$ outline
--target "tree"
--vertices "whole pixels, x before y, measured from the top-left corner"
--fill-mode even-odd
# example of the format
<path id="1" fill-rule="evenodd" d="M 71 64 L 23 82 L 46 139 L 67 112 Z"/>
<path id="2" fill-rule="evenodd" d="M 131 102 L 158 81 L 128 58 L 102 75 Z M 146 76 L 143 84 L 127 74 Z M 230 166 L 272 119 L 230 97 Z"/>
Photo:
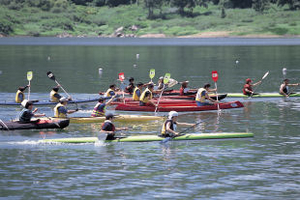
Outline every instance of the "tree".
<path id="1" fill-rule="evenodd" d="M 162 5 L 164 4 L 164 0 L 144 0 L 145 6 L 148 10 L 148 14 L 147 18 L 149 19 L 153 19 L 154 17 L 154 9 L 157 8 L 161 10 Z"/>
<path id="2" fill-rule="evenodd" d="M 290 9 L 293 10 L 295 10 L 300 9 L 300 0 L 278 0 L 278 6 L 285 6 L 283 5 L 288 4 Z"/>
<path id="3" fill-rule="evenodd" d="M 171 0 L 171 5 L 176 6 L 174 7 L 178 7 L 179 13 L 179 14 L 183 16 L 184 15 L 186 15 L 186 13 L 184 9 L 187 8 L 188 8 L 190 13 L 192 13 L 194 8 L 198 5 L 201 6 L 208 7 L 207 2 L 210 0 Z"/>
<path id="4" fill-rule="evenodd" d="M 269 7 L 270 1 L 271 0 L 253 0 L 253 9 L 258 12 L 263 13 L 263 11 Z"/>

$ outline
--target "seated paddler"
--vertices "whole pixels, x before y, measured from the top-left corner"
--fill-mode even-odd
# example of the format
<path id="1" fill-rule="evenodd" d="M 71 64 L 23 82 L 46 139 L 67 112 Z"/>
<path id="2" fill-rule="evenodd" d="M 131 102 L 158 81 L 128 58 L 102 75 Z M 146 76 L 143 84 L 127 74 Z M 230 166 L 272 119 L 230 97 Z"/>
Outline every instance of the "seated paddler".
<path id="1" fill-rule="evenodd" d="M 153 98 L 154 86 L 153 84 L 149 84 L 147 88 L 143 91 L 139 99 L 140 104 L 139 104 L 140 106 L 151 105 L 156 106 L 152 100 Z"/>
<path id="2" fill-rule="evenodd" d="M 129 129 L 126 127 L 116 128 L 114 124 L 113 123 L 114 115 L 110 113 L 107 113 L 106 115 L 106 119 L 102 125 L 100 133 L 106 133 L 107 135 L 106 140 L 112 140 L 116 139 L 115 135 L 116 131 L 125 130 Z"/>
<path id="3" fill-rule="evenodd" d="M 25 96 L 24 92 L 26 88 L 30 87 L 30 85 L 28 85 L 24 87 L 19 87 L 17 93 L 16 91 L 15 102 L 17 103 L 21 103 L 24 99 L 25 101 Z"/>
<path id="4" fill-rule="evenodd" d="M 22 110 L 19 114 L 19 121 L 22 122 L 30 122 L 32 117 L 41 117 L 46 115 L 43 113 L 36 113 L 38 110 L 36 107 L 33 111 L 33 104 L 32 102 L 27 100 L 23 100 L 21 104 L 24 108 Z"/>
<path id="5" fill-rule="evenodd" d="M 110 85 L 108 90 L 105 92 L 104 97 L 107 99 L 112 98 L 110 97 L 115 96 L 117 91 L 119 91 L 119 89 L 115 86 L 117 85 L 114 84 Z"/>
<path id="6" fill-rule="evenodd" d="M 203 88 L 199 88 L 196 95 L 196 100 L 197 106 L 202 106 L 211 105 L 214 103 L 212 102 L 217 102 L 217 101 L 211 98 L 208 94 L 210 92 L 214 92 L 216 91 L 216 87 L 215 89 L 210 89 L 211 84 L 205 84 Z"/>
<path id="7" fill-rule="evenodd" d="M 59 100 L 63 97 L 58 93 L 59 89 L 59 85 L 55 86 L 57 87 L 53 87 L 50 93 L 50 101 L 53 102 L 59 102 Z"/>
<path id="8" fill-rule="evenodd" d="M 112 98 L 111 98 L 106 102 L 105 103 L 106 99 L 101 97 L 100 97 L 97 104 L 95 106 L 91 115 L 91 117 L 100 117 L 105 116 L 106 108 L 106 106 L 109 106 L 114 99 L 116 97 L 114 96 L 116 95 L 112 96 Z"/>
<path id="9" fill-rule="evenodd" d="M 170 111 L 168 115 L 168 118 L 163 124 L 161 132 L 161 136 L 166 137 L 174 137 L 179 136 L 179 134 L 176 130 L 178 125 L 195 126 L 195 124 L 185 123 L 181 123 L 177 121 L 178 117 L 178 113 L 175 111 Z"/>
<path id="10" fill-rule="evenodd" d="M 139 82 L 135 88 L 132 95 L 132 99 L 135 101 L 139 101 L 140 97 L 142 93 L 142 89 L 144 85 L 142 82 Z"/>
<path id="11" fill-rule="evenodd" d="M 67 115 L 70 114 L 71 114 L 78 111 L 78 108 L 74 110 L 68 110 L 66 106 L 67 106 L 68 100 L 67 98 L 63 97 L 59 100 L 59 102 L 54 108 L 54 117 L 61 118 L 67 118 Z"/>

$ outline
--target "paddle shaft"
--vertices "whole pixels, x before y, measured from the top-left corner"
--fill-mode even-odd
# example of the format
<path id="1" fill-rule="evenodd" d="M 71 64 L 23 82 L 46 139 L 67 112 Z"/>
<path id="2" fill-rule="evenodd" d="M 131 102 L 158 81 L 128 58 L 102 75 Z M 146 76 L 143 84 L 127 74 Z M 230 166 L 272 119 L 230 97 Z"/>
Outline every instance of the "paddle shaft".
<path id="1" fill-rule="evenodd" d="M 58 86 L 59 84 L 61 88 L 64 92 L 64 93 L 68 95 L 68 97 L 71 97 L 66 91 L 58 82 L 56 79 L 54 80 Z"/>
<path id="2" fill-rule="evenodd" d="M 30 93 L 31 89 L 29 88 L 31 88 L 30 84 L 30 80 L 29 79 L 29 83 L 28 94 L 28 100 L 30 100 Z"/>
<path id="3" fill-rule="evenodd" d="M 219 103 L 219 100 L 217 90 L 217 82 L 215 82 L 216 94 L 217 105 L 218 111 L 222 111 L 220 109 Z"/>
<path id="4" fill-rule="evenodd" d="M 265 73 L 263 77 L 262 77 L 260 81 L 262 82 L 262 80 L 263 80 L 268 76 L 269 72 L 269 71 Z M 261 83 L 252 91 L 254 92 L 250 95 L 249 99 L 251 99 L 255 91 L 256 89 L 257 91 L 257 89 Z"/>
<path id="5" fill-rule="evenodd" d="M 155 112 L 156 114 L 159 104 L 161 98 L 165 88 L 165 83 L 161 92 L 158 100 L 156 105 Z"/>

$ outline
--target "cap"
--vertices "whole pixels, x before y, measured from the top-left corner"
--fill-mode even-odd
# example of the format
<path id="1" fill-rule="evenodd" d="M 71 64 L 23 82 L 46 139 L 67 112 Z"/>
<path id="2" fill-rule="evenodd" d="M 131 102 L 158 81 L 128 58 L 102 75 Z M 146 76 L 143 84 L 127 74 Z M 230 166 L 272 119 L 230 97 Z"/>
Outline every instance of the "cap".
<path id="1" fill-rule="evenodd" d="M 164 79 L 164 77 L 162 76 L 158 78 L 160 79 L 158 80 Z"/>
<path id="2" fill-rule="evenodd" d="M 21 104 L 23 107 L 27 107 L 26 106 L 28 102 L 29 101 L 25 99 L 25 100 L 22 101 Z"/>
<path id="3" fill-rule="evenodd" d="M 138 86 L 142 86 L 145 85 L 141 82 L 140 82 L 136 85 Z"/>
<path id="4" fill-rule="evenodd" d="M 69 100 L 64 97 L 61 97 L 59 101 L 62 102 L 67 102 Z"/>
<path id="5" fill-rule="evenodd" d="M 247 78 L 246 81 L 246 83 L 249 83 L 253 81 L 249 78 Z"/>
<path id="6" fill-rule="evenodd" d="M 111 113 L 107 113 L 106 115 L 106 119 L 114 118 L 114 115 Z"/>
<path id="7" fill-rule="evenodd" d="M 175 111 L 170 111 L 169 114 L 169 119 L 172 119 L 172 117 L 177 117 L 178 115 L 179 114 Z"/>

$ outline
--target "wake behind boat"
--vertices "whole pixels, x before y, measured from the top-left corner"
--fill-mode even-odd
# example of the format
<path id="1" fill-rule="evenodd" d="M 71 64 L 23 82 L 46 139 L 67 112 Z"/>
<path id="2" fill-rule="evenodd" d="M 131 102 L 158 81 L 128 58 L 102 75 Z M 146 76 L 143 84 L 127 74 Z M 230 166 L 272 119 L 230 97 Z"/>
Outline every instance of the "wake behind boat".
<path id="1" fill-rule="evenodd" d="M 252 137 L 255 135 L 252 133 L 232 133 L 226 132 L 228 133 L 195 133 L 187 134 L 173 138 L 173 140 L 179 141 L 180 140 L 193 140 L 212 139 L 217 139 L 238 138 L 245 138 Z M 144 142 L 161 141 L 165 139 L 166 138 L 155 135 L 140 135 L 136 136 L 130 136 L 118 138 L 114 140 L 107 140 L 104 142 Z M 44 143 L 94 143 L 98 141 L 99 141 L 97 137 L 81 137 L 77 138 L 70 138 L 48 139 L 40 140 L 37 142 Z"/>

